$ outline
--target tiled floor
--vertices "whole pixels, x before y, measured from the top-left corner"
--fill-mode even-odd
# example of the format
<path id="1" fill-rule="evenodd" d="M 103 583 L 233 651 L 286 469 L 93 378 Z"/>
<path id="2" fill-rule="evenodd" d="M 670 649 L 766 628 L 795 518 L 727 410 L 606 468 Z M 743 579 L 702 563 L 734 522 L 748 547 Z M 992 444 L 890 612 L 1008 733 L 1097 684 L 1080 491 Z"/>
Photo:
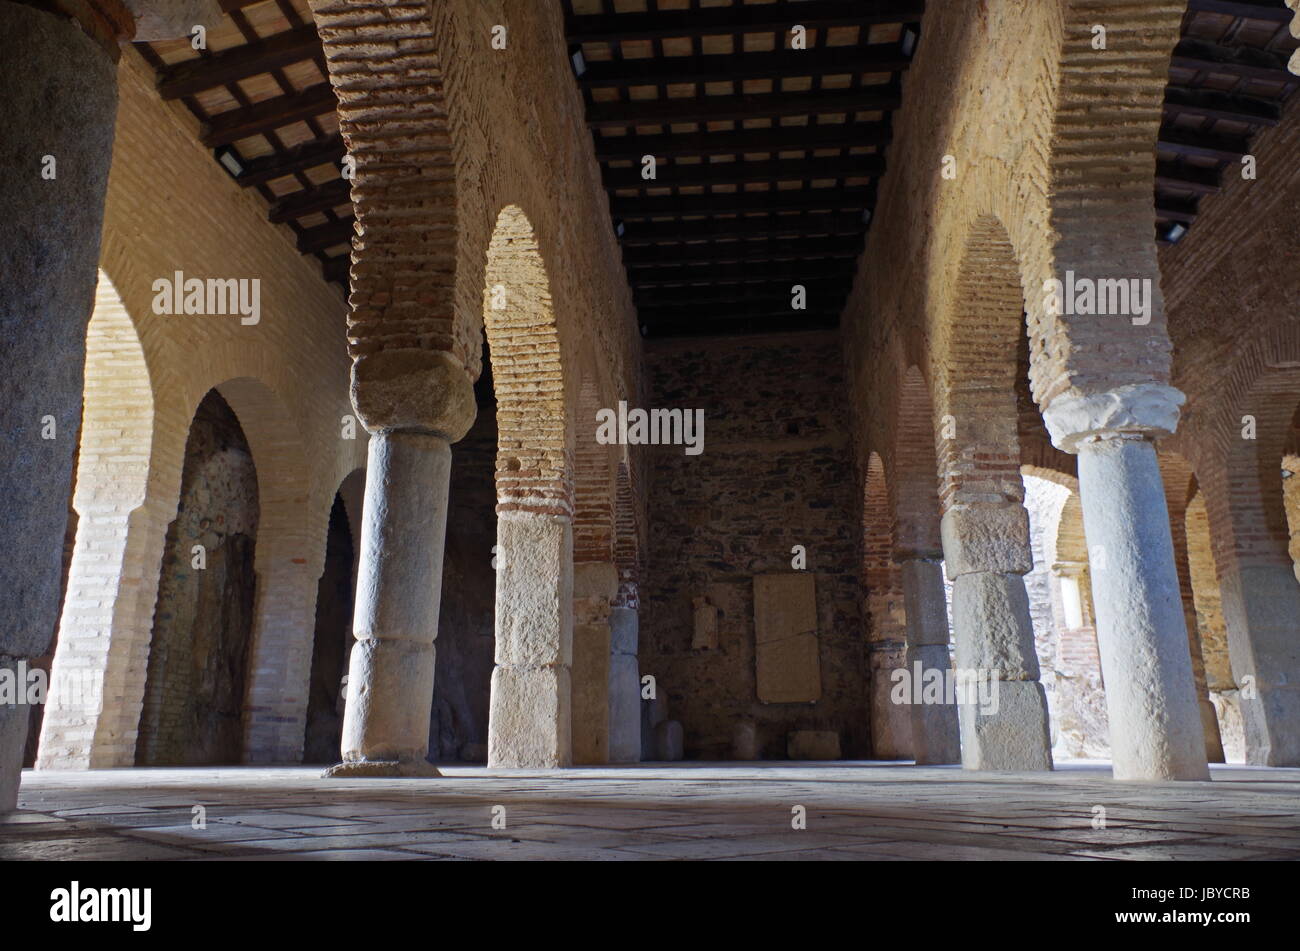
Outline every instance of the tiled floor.
<path id="1" fill-rule="evenodd" d="M 1067 765 L 1050 774 L 973 774 L 954 768 L 842 763 L 683 764 L 520 772 L 446 766 L 444 779 L 323 780 L 316 768 L 196 768 L 24 773 L 20 812 L 0 821 L 0 859 L 92 859 L 309 860 L 548 859 L 635 860 L 696 859 L 843 860 L 1300 859 L 1300 770 L 1215 766 L 1211 783 L 1141 784 L 1113 782 L 1105 765 Z M 806 828 L 795 829 L 798 805 L 806 812 Z M 197 828 L 196 805 L 203 807 L 207 827 Z"/>

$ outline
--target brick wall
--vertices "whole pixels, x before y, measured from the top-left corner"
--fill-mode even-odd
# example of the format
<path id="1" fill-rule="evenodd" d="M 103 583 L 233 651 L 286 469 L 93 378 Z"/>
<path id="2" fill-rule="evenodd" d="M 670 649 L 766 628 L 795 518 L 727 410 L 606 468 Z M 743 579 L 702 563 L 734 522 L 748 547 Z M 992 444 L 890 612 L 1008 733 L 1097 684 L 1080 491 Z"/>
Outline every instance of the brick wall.
<path id="1" fill-rule="evenodd" d="M 298 255 L 290 231 L 268 224 L 264 200 L 234 183 L 197 142 L 196 122 L 181 106 L 158 99 L 153 71 L 129 48 L 119 64 L 119 106 L 101 252 L 101 279 L 88 341 L 85 425 L 74 502 L 81 517 L 60 630 L 56 668 L 100 672 L 104 702 L 46 712 L 40 760 L 42 766 L 119 766 L 133 763 L 164 533 L 176 512 L 186 440 L 195 411 L 205 394 L 218 387 L 240 421 L 257 465 L 261 515 L 255 559 L 260 593 L 256 605 L 246 750 L 253 760 L 291 762 L 300 755 L 310 669 L 315 591 L 322 568 L 330 505 L 345 475 L 365 463 L 366 437 L 343 439 L 341 418 L 350 413 L 344 303 L 338 289 L 321 279 L 319 262 Z M 187 277 L 261 280 L 261 321 L 249 326 L 230 316 L 166 316 L 153 314 L 154 281 L 180 271 Z"/>

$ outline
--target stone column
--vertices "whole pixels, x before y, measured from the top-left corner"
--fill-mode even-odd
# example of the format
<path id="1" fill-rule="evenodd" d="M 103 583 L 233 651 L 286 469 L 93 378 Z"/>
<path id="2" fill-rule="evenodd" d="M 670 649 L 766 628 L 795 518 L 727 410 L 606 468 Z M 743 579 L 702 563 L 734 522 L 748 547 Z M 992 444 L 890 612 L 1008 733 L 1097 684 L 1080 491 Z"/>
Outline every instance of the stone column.
<path id="1" fill-rule="evenodd" d="M 571 519 L 566 516 L 515 511 L 498 513 L 498 568 L 496 598 L 496 663 L 491 682 L 488 764 L 497 767 L 543 768 L 570 766 L 573 761 L 571 714 L 571 669 L 573 661 L 573 544 Z"/>
<path id="2" fill-rule="evenodd" d="M 941 555 L 936 553 L 909 553 L 899 564 L 905 601 L 907 632 L 907 670 L 940 670 L 947 673 L 952 667 L 949 651 L 949 627 Z M 957 705 L 948 703 L 914 704 L 912 714 L 912 750 L 917 765 L 952 764 L 962 762 Z"/>
<path id="3" fill-rule="evenodd" d="M 426 761 L 434 680 L 435 648 L 443 569 L 443 554 L 451 463 L 450 442 L 438 436 L 411 432 L 378 432 L 370 438 L 361 538 L 361 559 L 354 619 L 355 643 L 350 657 L 348 694 L 342 736 L 343 762 L 327 771 L 329 776 L 438 776 L 438 771 Z"/>
<path id="4" fill-rule="evenodd" d="M 1067 394 L 1056 398 L 1044 411 L 1044 419 L 1057 448 L 1076 453 L 1085 531 L 1091 551 L 1090 570 L 1110 728 L 1114 778 L 1122 780 L 1208 779 L 1205 738 L 1200 720 L 1162 480 L 1153 439 L 1174 431 L 1183 395 L 1172 388 L 1151 382 L 1091 396 Z"/>
<path id="5" fill-rule="evenodd" d="M 82 11 L 82 21 L 47 11 L 48 4 L 31 5 L 0 0 L 0 86 L 4 91 L 4 124 L 0 131 L 0 162 L 7 171 L 0 195 L 0 270 L 5 276 L 0 301 L 0 404 L 7 441 L 0 455 L 0 490 L 6 509 L 0 527 L 0 666 L 10 668 L 47 651 L 59 616 L 63 542 L 80 418 L 86 330 L 93 307 L 104 200 L 111 157 L 117 99 L 115 74 L 119 40 L 133 32 L 133 18 L 117 0 L 67 6 Z M 15 808 L 28 722 L 27 706 L 0 706 L 0 813 Z"/>
<path id="6" fill-rule="evenodd" d="M 574 763 L 588 765 L 604 764 L 610 761 L 610 722 L 611 604 L 618 591 L 617 567 L 611 562 L 584 562 L 574 566 L 575 609 L 573 643 L 572 741 Z"/>
<path id="7" fill-rule="evenodd" d="M 1032 569 L 1028 514 L 1022 503 L 962 503 L 949 508 L 943 515 L 941 529 L 947 574 L 953 582 L 952 605 L 958 675 L 991 679 L 996 699 L 988 711 L 974 703 L 960 703 L 961 760 L 965 768 L 980 770 L 1050 770 L 1052 766 L 1047 703 L 1042 685 L 1023 575 Z"/>
<path id="8" fill-rule="evenodd" d="M 639 640 L 639 615 L 635 608 L 628 606 L 615 606 L 610 613 L 609 711 L 609 763 L 638 763 L 642 757 L 641 739 L 640 680 L 638 656 Z"/>

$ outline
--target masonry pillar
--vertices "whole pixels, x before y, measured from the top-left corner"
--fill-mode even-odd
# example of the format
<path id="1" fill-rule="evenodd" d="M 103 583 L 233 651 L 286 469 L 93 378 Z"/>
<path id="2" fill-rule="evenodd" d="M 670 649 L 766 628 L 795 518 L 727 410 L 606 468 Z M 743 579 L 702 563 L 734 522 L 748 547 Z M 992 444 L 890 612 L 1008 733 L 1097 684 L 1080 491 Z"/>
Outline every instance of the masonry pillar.
<path id="1" fill-rule="evenodd" d="M 498 513 L 498 570 L 496 604 L 496 663 L 491 682 L 488 764 L 497 767 L 543 768 L 570 766 L 573 761 L 571 716 L 571 669 L 573 662 L 573 544 L 571 519 L 563 515 L 511 511 Z"/>
<path id="2" fill-rule="evenodd" d="M 952 667 L 949 651 L 949 626 L 940 552 L 912 553 L 899 563 L 906 611 L 907 637 L 906 665 L 909 671 L 941 670 L 946 674 Z M 914 704 L 912 712 L 912 750 L 916 765 L 933 765 L 961 763 L 958 710 L 956 705 L 947 702 L 933 704 Z"/>
<path id="3" fill-rule="evenodd" d="M 1216 564 L 1233 678 L 1238 685 L 1248 764 L 1275 766 L 1300 766 L 1300 626 L 1300 589 L 1290 557 L 1279 462 L 1253 463 L 1236 473 L 1226 469 L 1208 474 L 1202 484 L 1215 543 Z"/>
<path id="4" fill-rule="evenodd" d="M 1187 537 L 1185 504 L 1177 504 L 1169 497 L 1168 484 L 1166 484 L 1166 497 L 1174 556 L 1184 621 L 1188 636 L 1189 649 L 1198 708 L 1206 742 L 1206 756 L 1209 763 L 1224 763 L 1226 759 L 1216 713 L 1209 693 L 1201 640 L 1194 602 Z"/>
<path id="5" fill-rule="evenodd" d="M 638 654 L 639 642 L 639 615 L 636 608 L 624 604 L 611 608 L 610 621 L 609 706 L 609 763 L 633 763 L 642 760 L 641 737 L 640 680 Z"/>
<path id="6" fill-rule="evenodd" d="M 46 652 L 58 620 L 63 547 L 74 452 L 78 439 L 87 323 L 92 313 L 102 221 L 117 102 L 115 74 L 119 40 L 132 34 L 135 21 L 118 0 L 67 6 L 81 11 L 81 21 L 48 10 L 55 5 L 0 1 L 0 84 L 5 96 L 5 121 L 0 129 L 0 162 L 7 171 L 0 195 L 0 272 L 5 276 L 0 299 L 0 397 L 7 443 L 0 455 L 0 493 L 6 502 L 0 533 L 0 666 L 16 670 L 19 662 Z M 15 808 L 29 712 L 24 704 L 0 706 L 0 813 Z"/>
<path id="7" fill-rule="evenodd" d="M 1090 570 L 1110 728 L 1114 778 L 1122 780 L 1208 779 L 1205 738 L 1200 720 L 1162 480 L 1153 438 L 1173 432 L 1183 395 L 1171 387 L 1153 383 L 1129 385 L 1107 393 L 1089 396 L 1063 395 L 1050 402 L 1042 415 L 1056 446 L 1076 454 L 1085 532 L 1091 551 Z"/>
<path id="8" fill-rule="evenodd" d="M 988 711 L 976 703 L 960 703 L 960 730 L 963 767 L 978 770 L 1050 770 L 1052 766 L 1047 703 L 1042 685 L 1023 575 L 1033 568 L 1027 510 L 1018 502 L 960 503 L 944 512 L 941 529 L 947 574 L 953 582 L 952 605 L 956 647 L 956 666 L 961 675 L 993 679 L 997 698 Z"/>
<path id="9" fill-rule="evenodd" d="M 575 763 L 589 765 L 610 763 L 611 724 L 610 719 L 610 668 L 612 657 L 611 603 L 618 593 L 617 567 L 611 562 L 585 562 L 575 565 L 574 574 L 575 611 L 573 640 L 572 729 L 573 758 Z"/>

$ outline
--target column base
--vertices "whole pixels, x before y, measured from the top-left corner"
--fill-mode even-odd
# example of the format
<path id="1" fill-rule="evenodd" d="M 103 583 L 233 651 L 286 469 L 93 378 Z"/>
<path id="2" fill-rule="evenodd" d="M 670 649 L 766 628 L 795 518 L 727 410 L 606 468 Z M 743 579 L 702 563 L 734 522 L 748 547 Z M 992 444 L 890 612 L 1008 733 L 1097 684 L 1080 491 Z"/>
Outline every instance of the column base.
<path id="1" fill-rule="evenodd" d="M 962 761 L 965 769 L 983 771 L 1050 771 L 1053 767 L 1050 749 L 1049 719 L 1044 689 L 1038 681 L 997 681 L 997 708 L 991 715 L 983 713 L 977 704 L 963 704 L 959 707 L 962 742 Z"/>
<path id="2" fill-rule="evenodd" d="M 425 761 L 400 761 L 396 760 L 384 761 L 370 761 L 342 762 L 326 769 L 322 774 L 322 778 L 437 778 L 443 775 L 436 767 Z"/>

